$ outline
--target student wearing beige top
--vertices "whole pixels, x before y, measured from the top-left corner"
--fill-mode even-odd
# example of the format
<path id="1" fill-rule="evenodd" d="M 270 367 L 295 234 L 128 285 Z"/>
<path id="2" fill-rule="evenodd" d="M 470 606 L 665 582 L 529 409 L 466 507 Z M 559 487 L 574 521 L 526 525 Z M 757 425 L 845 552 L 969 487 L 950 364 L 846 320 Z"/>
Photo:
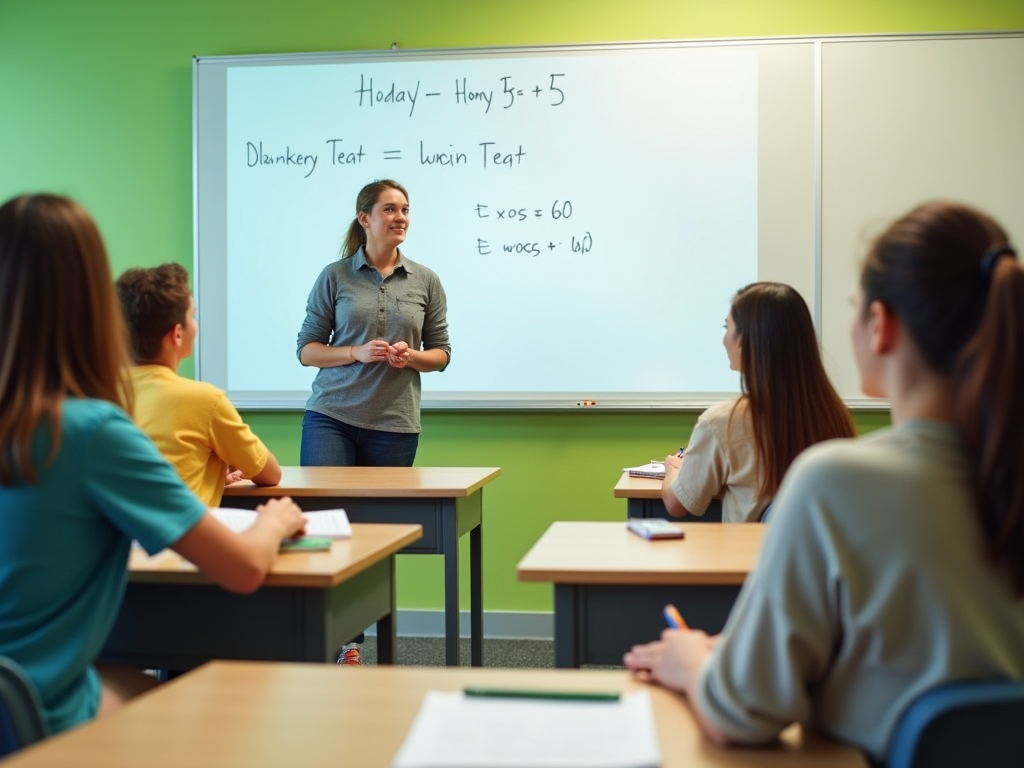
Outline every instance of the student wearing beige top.
<path id="1" fill-rule="evenodd" d="M 822 363 L 810 313 L 802 297 L 791 287 L 782 283 L 756 282 L 738 290 L 726 319 L 723 342 L 731 369 L 741 373 L 742 396 L 710 407 L 699 418 L 684 454 L 667 456 L 661 498 L 672 516 L 703 515 L 713 497 L 721 497 L 724 522 L 757 522 L 774 497 L 783 476 L 795 457 L 809 445 L 832 438 L 854 436 L 854 428 L 849 413 L 830 383 Z"/>
<path id="2" fill-rule="evenodd" d="M 624 657 L 628 667 L 688 696 L 702 727 L 718 743 L 758 744 L 771 741 L 795 720 L 865 749 L 876 762 L 886 759 L 893 730 L 909 703 L 931 687 L 954 681 L 1024 678 L 1024 442 L 1024 348 L 1024 274 L 1004 231 L 991 217 L 964 205 L 934 201 L 915 208 L 880 235 L 867 254 L 855 294 L 851 336 L 864 393 L 890 401 L 892 426 L 855 440 L 834 441 L 810 448 L 797 459 L 779 490 L 756 569 L 748 576 L 721 636 L 712 638 L 699 631 L 666 631 L 659 641 L 635 648 Z"/>

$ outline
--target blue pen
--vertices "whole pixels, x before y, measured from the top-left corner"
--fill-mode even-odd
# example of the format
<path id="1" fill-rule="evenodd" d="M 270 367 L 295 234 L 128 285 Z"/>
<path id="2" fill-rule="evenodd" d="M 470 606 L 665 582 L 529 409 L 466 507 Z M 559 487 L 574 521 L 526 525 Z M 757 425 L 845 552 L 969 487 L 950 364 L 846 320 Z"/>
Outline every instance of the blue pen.
<path id="1" fill-rule="evenodd" d="M 676 629 L 688 629 L 688 627 L 681 615 L 674 605 L 669 604 L 664 607 L 663 612 L 664 618 L 671 628 Z"/>
<path id="2" fill-rule="evenodd" d="M 685 450 L 685 445 L 684 447 L 680 447 L 676 455 L 677 458 L 681 458 L 684 456 Z"/>

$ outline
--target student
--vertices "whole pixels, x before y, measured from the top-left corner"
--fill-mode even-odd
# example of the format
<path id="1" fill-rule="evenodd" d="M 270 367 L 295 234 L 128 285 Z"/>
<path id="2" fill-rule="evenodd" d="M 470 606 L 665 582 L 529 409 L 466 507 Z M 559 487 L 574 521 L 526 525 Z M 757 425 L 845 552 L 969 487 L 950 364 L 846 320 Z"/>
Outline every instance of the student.
<path id="1" fill-rule="evenodd" d="M 302 365 L 319 367 L 303 417 L 300 456 L 302 466 L 413 466 L 421 429 L 420 405 L 421 373 L 444 370 L 450 359 L 446 296 L 436 273 L 406 257 L 398 248 L 404 243 L 410 221 L 408 196 L 404 187 L 392 180 L 377 180 L 363 187 L 356 198 L 356 217 L 350 222 L 341 258 L 323 268 L 307 299 L 306 316 L 297 338 L 297 354 Z M 360 638 L 341 649 L 338 664 L 360 664 Z"/>
<path id="2" fill-rule="evenodd" d="M 742 396 L 710 407 L 698 419 L 684 454 L 666 456 L 661 498 L 672 516 L 703 515 L 713 497 L 721 497 L 724 522 L 757 522 L 773 498 L 784 475 L 794 458 L 810 445 L 830 438 L 851 437 L 856 433 L 847 409 L 829 382 L 822 363 L 810 313 L 802 297 L 791 287 L 782 283 L 760 282 L 746 286 L 736 293 L 726 320 L 723 342 L 731 369 L 741 372 Z"/>
<path id="3" fill-rule="evenodd" d="M 868 252 L 856 295 L 852 339 L 864 393 L 890 399 L 892 426 L 859 439 L 816 445 L 796 460 L 778 495 L 760 556 L 718 640 L 698 631 L 666 631 L 659 642 L 633 648 L 624 658 L 629 667 L 688 695 L 702 727 L 717 743 L 766 743 L 795 720 L 865 749 L 876 760 L 884 759 L 895 724 L 909 703 L 927 689 L 949 681 L 1024 677 L 1024 442 L 1024 347 L 1024 274 L 1003 230 L 987 215 L 955 203 L 931 202 L 912 210 L 881 235 Z"/>
<path id="4" fill-rule="evenodd" d="M 235 535 L 213 517 L 125 412 L 132 400 L 124 329 L 102 239 L 87 211 L 68 198 L 43 194 L 15 197 L 0 206 L 0 325 L 5 335 L 0 354 L 0 634 L 0 653 L 20 663 L 39 693 L 51 733 L 60 732 L 113 709 L 155 683 L 140 671 L 95 665 L 117 615 L 126 586 L 128 554 L 134 538 L 151 554 L 169 546 L 226 589 L 248 594 L 260 585 L 276 556 L 281 539 L 302 531 L 305 519 L 291 499 L 276 499 L 264 505 L 251 529 Z"/>
<path id="5" fill-rule="evenodd" d="M 186 272 L 180 264 L 168 263 L 155 268 L 130 268 L 118 278 L 116 287 L 129 333 L 134 364 L 131 375 L 135 398 L 134 419 L 178 471 L 184 481 L 208 506 L 219 506 L 225 483 L 248 477 L 257 485 L 276 485 L 281 480 L 281 468 L 275 457 L 245 423 L 224 392 L 213 385 L 181 377 L 176 373 L 180 363 L 192 354 L 198 328 L 195 318 L 195 307 Z"/>

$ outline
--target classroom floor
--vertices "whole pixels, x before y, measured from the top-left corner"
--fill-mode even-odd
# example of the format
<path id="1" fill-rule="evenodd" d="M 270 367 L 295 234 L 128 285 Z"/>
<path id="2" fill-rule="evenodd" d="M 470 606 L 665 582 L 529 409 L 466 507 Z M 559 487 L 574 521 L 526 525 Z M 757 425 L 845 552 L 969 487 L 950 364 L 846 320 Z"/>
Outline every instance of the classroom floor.
<path id="1" fill-rule="evenodd" d="M 485 639 L 483 651 L 484 665 L 488 667 L 511 668 L 552 668 L 554 656 L 552 640 L 506 639 Z M 444 666 L 445 652 L 443 637 L 412 637 L 400 636 L 397 641 L 397 663 L 401 665 L 418 666 Z M 363 665 L 376 664 L 376 637 L 366 636 L 361 654 Z M 466 638 L 460 641 L 460 658 L 463 666 L 469 666 L 470 652 L 470 640 Z"/>

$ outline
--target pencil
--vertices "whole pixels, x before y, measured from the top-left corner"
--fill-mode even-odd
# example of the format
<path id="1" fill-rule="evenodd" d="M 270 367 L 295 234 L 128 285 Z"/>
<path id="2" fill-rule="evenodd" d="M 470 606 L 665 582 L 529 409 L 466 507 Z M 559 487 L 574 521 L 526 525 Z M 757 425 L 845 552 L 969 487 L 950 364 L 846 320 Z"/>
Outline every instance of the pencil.
<path id="1" fill-rule="evenodd" d="M 617 691 L 576 691 L 554 690 L 497 688 L 483 687 L 465 687 L 464 692 L 465 696 L 479 697 L 576 701 L 617 701 L 621 698 Z"/>

